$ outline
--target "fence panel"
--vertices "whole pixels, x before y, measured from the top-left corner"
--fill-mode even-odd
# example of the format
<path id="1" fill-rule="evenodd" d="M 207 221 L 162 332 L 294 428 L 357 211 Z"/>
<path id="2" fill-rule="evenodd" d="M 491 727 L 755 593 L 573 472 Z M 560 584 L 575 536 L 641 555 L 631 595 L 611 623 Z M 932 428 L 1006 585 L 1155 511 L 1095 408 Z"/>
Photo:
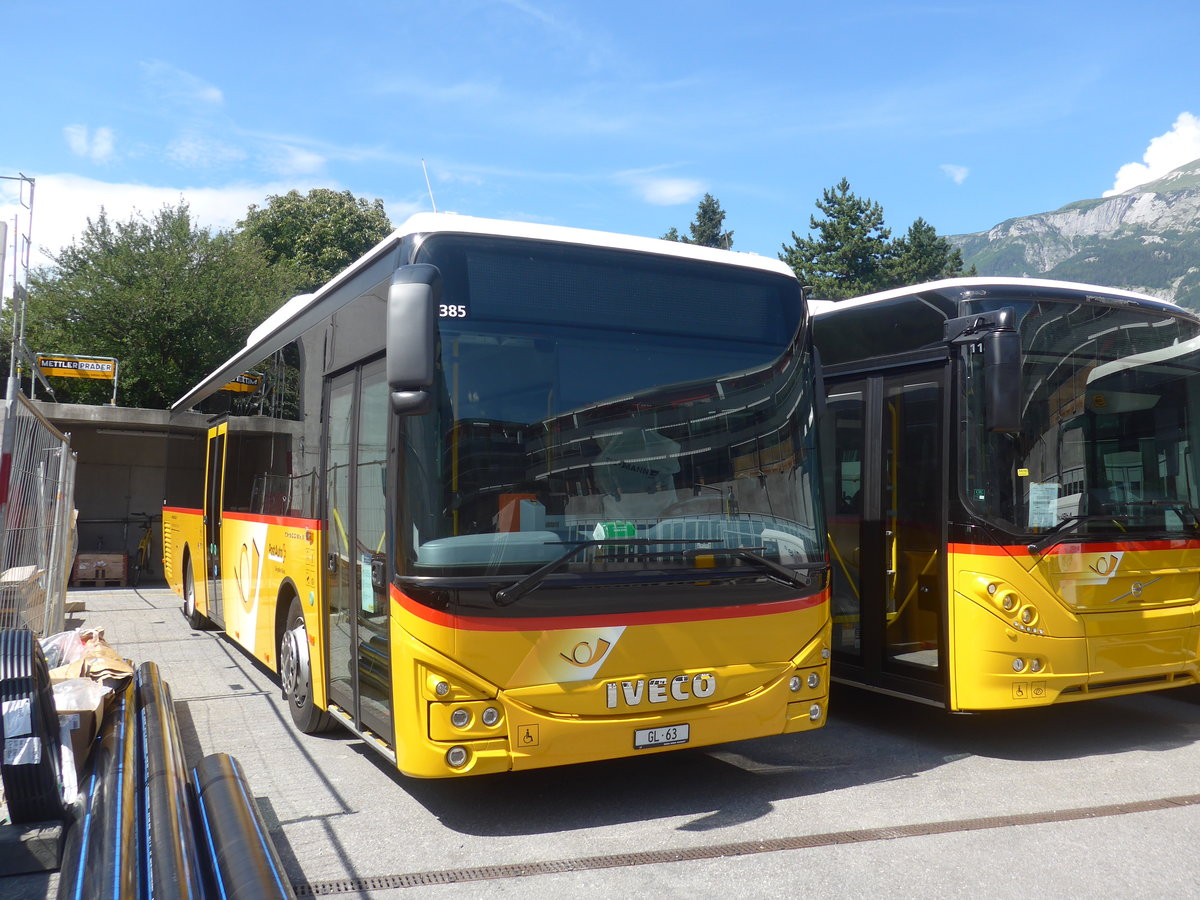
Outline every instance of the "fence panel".
<path id="1" fill-rule="evenodd" d="M 75 549 L 74 504 L 76 456 L 70 447 L 69 438 L 57 430 L 21 394 L 11 391 L 8 402 L 0 401 L 3 411 L 3 428 L 0 440 L 0 552 L 0 629 L 27 627 L 43 637 L 64 629 L 66 590 Z"/>

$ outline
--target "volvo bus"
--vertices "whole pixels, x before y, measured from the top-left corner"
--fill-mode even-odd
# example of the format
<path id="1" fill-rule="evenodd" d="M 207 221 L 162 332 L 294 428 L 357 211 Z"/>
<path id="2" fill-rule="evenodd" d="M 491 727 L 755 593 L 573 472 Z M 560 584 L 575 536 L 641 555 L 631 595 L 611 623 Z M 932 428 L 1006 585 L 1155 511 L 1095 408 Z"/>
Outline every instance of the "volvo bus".
<path id="1" fill-rule="evenodd" d="M 831 540 L 834 678 L 960 711 L 1030 707 L 1195 684 L 1200 621 L 1200 318 L 1172 304 L 1125 291 L 1056 281 L 1018 278 L 966 278 L 940 281 L 839 302 L 814 301 L 815 334 L 828 388 L 828 412 L 822 428 L 828 456 L 826 500 Z"/>
<path id="2" fill-rule="evenodd" d="M 251 334 L 243 348 L 173 405 L 181 427 L 205 412 L 203 441 L 171 440 L 184 456 L 164 511 L 164 570 L 193 626 L 214 625 L 278 675 L 295 725 L 306 733 L 344 725 L 410 776 L 439 777 L 528 769 L 815 729 L 825 723 L 830 651 L 828 567 L 816 426 L 817 391 L 810 322 L 798 283 L 786 266 L 774 260 L 651 239 L 441 214 L 419 214 L 315 293 L 292 299 Z"/>

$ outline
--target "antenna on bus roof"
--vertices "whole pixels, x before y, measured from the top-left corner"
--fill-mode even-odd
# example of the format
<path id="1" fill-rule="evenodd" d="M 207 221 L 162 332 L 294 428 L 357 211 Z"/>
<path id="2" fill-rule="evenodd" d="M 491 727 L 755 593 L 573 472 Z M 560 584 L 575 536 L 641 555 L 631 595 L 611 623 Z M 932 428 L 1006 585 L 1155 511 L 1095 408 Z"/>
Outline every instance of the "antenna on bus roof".
<path id="1" fill-rule="evenodd" d="M 429 179 L 428 173 L 425 161 L 422 157 L 421 163 L 426 182 L 427 188 L 430 197 L 433 213 L 437 212 L 436 204 Z"/>

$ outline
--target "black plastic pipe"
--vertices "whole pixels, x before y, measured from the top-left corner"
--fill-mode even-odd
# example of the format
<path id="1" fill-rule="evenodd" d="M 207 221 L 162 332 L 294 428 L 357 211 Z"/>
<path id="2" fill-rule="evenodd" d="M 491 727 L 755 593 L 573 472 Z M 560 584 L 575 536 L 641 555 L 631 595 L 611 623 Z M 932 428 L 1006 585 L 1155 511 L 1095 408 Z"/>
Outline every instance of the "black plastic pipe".
<path id="1" fill-rule="evenodd" d="M 136 749 L 138 742 L 133 684 L 129 684 L 113 701 L 103 721 L 81 784 L 81 800 L 76 820 L 68 835 L 61 868 L 57 895 L 60 900 L 125 900 L 136 896 L 138 881 L 138 843 L 136 827 L 138 822 Z"/>
<path id="2" fill-rule="evenodd" d="M 213 876 L 219 896 L 230 899 L 291 898 L 295 896 L 257 805 L 254 801 L 243 771 L 235 759 L 227 754 L 219 753 L 203 758 L 193 771 L 197 800 L 198 841 L 207 844 L 207 856 L 212 860 Z"/>
<path id="3" fill-rule="evenodd" d="M 188 781 L 169 688 L 161 678 L 156 663 L 144 662 L 137 669 L 135 675 L 141 756 L 139 787 L 139 805 L 143 819 L 142 896 L 156 900 L 204 897 L 200 862 L 192 828 L 192 813 Z"/>

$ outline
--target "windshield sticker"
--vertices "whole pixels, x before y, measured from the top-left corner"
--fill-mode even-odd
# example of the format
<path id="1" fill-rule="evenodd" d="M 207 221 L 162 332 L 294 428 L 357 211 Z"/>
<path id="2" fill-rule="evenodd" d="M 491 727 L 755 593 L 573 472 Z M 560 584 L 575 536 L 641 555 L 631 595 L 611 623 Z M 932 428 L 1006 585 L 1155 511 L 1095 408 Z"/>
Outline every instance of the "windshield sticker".
<path id="1" fill-rule="evenodd" d="M 1028 528 L 1051 528 L 1057 523 L 1057 505 L 1059 485 L 1054 482 L 1040 483 L 1034 482 L 1029 485 L 1028 522 Z"/>

